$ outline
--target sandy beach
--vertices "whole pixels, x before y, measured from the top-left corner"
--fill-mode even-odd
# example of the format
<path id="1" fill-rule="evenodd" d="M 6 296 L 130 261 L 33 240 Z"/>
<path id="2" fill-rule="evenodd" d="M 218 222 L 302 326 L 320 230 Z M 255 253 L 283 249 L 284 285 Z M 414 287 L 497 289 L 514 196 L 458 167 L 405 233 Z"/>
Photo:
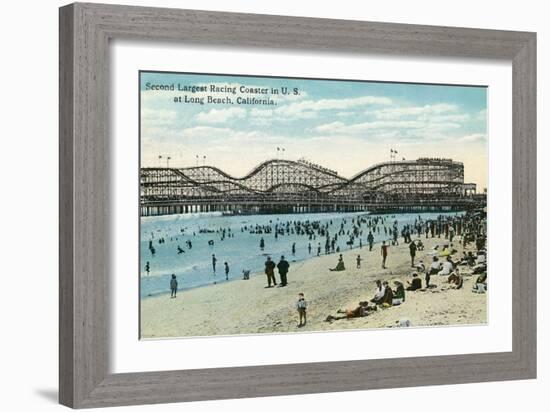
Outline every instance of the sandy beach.
<path id="1" fill-rule="evenodd" d="M 389 281 L 391 286 L 394 279 L 400 280 L 406 285 L 411 279 L 410 259 L 408 245 L 390 246 L 386 269 L 381 269 L 380 244 L 375 245 L 370 253 L 367 247 L 342 252 L 346 267 L 346 271 L 332 272 L 328 269 L 336 266 L 338 254 L 323 255 L 295 263 L 287 256 L 290 266 L 287 287 L 266 288 L 267 280 L 264 273 L 251 274 L 250 280 L 225 281 L 219 274 L 217 284 L 178 292 L 177 298 L 171 300 L 170 293 L 141 299 L 141 338 L 147 338 L 300 332 L 328 330 L 383 328 L 395 326 L 397 321 L 408 318 L 414 327 L 423 326 L 458 325 L 487 323 L 487 295 L 472 293 L 471 289 L 477 275 L 471 276 L 466 269 L 460 271 L 464 276 L 464 287 L 458 290 L 450 288 L 446 276 L 432 276 L 430 283 L 438 287 L 407 293 L 405 302 L 401 305 L 375 311 L 365 317 L 339 320 L 331 322 L 325 321 L 328 315 L 336 316 L 339 309 L 353 309 L 362 301 L 370 300 L 374 293 L 376 279 Z M 416 263 L 422 258 L 427 267 L 431 261 L 429 254 L 434 246 L 448 244 L 448 240 L 441 238 L 422 238 L 426 249 L 417 252 Z M 299 292 L 303 292 L 308 303 L 307 324 L 303 329 L 297 327 L 299 321 L 295 305 Z M 457 237 L 453 243 L 460 257 L 464 250 Z M 359 253 L 362 258 L 361 269 L 356 269 L 356 257 Z M 471 244 L 466 250 L 474 250 L 475 246 Z"/>

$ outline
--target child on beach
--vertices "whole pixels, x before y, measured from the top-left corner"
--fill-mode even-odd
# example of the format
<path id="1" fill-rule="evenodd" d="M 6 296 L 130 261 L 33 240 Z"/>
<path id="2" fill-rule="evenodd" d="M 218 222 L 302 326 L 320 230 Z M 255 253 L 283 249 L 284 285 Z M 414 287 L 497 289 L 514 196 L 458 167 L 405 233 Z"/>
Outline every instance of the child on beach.
<path id="1" fill-rule="evenodd" d="M 175 273 L 174 275 L 173 273 L 171 276 L 170 284 L 171 292 L 171 298 L 176 298 L 178 284 Z"/>
<path id="2" fill-rule="evenodd" d="M 299 293 L 298 296 L 298 300 L 296 304 L 296 307 L 299 314 L 299 318 L 300 322 L 298 326 L 298 327 L 302 327 L 306 325 L 306 317 L 307 303 L 304 297 L 304 293 Z"/>

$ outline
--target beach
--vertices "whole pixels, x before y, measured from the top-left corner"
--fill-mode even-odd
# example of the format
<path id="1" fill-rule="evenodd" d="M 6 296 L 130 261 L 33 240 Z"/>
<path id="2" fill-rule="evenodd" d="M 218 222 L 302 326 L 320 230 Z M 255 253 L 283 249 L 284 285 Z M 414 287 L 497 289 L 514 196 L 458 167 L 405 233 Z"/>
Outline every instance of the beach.
<path id="1" fill-rule="evenodd" d="M 472 293 L 472 287 L 478 275 L 470 275 L 465 266 L 460 267 L 465 282 L 461 289 L 453 289 L 447 282 L 447 276 L 432 276 L 430 283 L 437 287 L 406 293 L 406 301 L 400 305 L 387 308 L 380 307 L 364 317 L 326 321 L 328 316 L 343 316 L 337 310 L 355 309 L 361 301 L 371 300 L 375 291 L 375 280 L 388 281 L 393 288 L 393 280 L 399 280 L 406 286 L 414 270 L 410 266 L 409 245 L 400 241 L 399 245 L 389 247 L 387 269 L 381 269 L 380 244 L 376 244 L 370 253 L 367 246 L 341 252 L 347 270 L 336 272 L 328 270 L 336 266 L 338 255 L 334 253 L 295 262 L 289 257 L 288 286 L 267 288 L 267 278 L 263 272 L 250 274 L 250 280 L 234 280 L 226 281 L 220 276 L 216 284 L 179 291 L 176 298 L 171 298 L 167 284 L 167 293 L 141 299 L 141 338 L 154 338 L 271 333 L 305 332 L 331 330 L 384 328 L 395 327 L 400 320 L 408 320 L 413 327 L 452 325 L 482 324 L 487 322 L 487 294 Z M 436 245 L 441 249 L 450 242 L 443 237 L 426 238 L 421 236 L 425 249 L 417 252 L 415 261 L 423 260 L 428 267 Z M 295 306 L 299 293 L 304 293 L 308 306 L 306 327 L 298 328 L 298 314 Z M 461 237 L 457 236 L 452 243 L 460 257 L 463 251 L 476 250 L 471 242 L 465 250 L 460 243 Z M 356 258 L 358 254 L 362 256 L 361 269 L 356 269 Z M 278 262 L 278 256 L 273 256 L 274 261 Z M 279 277 L 275 270 L 277 281 Z"/>

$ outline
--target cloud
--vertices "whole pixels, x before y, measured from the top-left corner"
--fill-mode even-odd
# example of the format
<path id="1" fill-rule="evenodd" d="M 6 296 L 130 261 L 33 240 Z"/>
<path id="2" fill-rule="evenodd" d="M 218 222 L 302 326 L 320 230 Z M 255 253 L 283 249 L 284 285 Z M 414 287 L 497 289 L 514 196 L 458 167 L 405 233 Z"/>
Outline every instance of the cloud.
<path id="1" fill-rule="evenodd" d="M 169 104 L 173 104 L 174 100 L 174 97 L 180 95 L 174 91 L 162 91 L 144 90 L 140 90 L 140 103 L 142 108 L 153 109 L 159 109 L 159 106 L 163 106 Z"/>
<path id="2" fill-rule="evenodd" d="M 486 141 L 486 134 L 482 133 L 474 133 L 476 134 L 471 134 L 463 136 L 458 139 L 458 141 L 463 142 L 471 143 L 474 142 L 481 142 Z"/>
<path id="3" fill-rule="evenodd" d="M 451 123 L 464 122 L 469 121 L 471 117 L 468 113 L 458 113 L 457 114 L 439 115 L 430 115 L 432 116 L 424 115 L 419 117 L 418 119 L 428 122 L 434 123 L 438 123 L 453 122 Z"/>
<path id="4" fill-rule="evenodd" d="M 249 141 L 254 141 L 260 139 L 267 139 L 266 133 L 258 130 L 245 131 L 241 130 L 237 130 L 227 127 L 203 126 L 202 125 L 180 129 L 176 129 L 169 127 L 150 127 L 142 128 L 142 142 L 154 144 L 155 142 L 170 143 L 168 142 L 176 143 L 184 147 L 190 145 L 225 144 L 241 143 L 244 144 Z"/>
<path id="5" fill-rule="evenodd" d="M 486 109 L 482 109 L 476 114 L 475 119 L 476 120 L 484 122 L 488 121 L 487 120 L 487 111 Z"/>
<path id="6" fill-rule="evenodd" d="M 419 120 L 415 118 L 411 118 L 408 120 L 377 120 L 365 122 L 348 124 L 341 121 L 337 121 L 323 124 L 312 128 L 309 132 L 321 134 L 324 136 L 355 137 L 363 139 L 367 138 L 371 142 L 385 140 L 391 140 L 395 142 L 414 144 L 424 143 L 428 141 L 433 141 L 449 139 L 452 133 L 456 134 L 462 127 L 462 124 L 458 123 L 443 121 L 435 121 L 435 122 Z"/>
<path id="7" fill-rule="evenodd" d="M 201 112 L 197 114 L 194 118 L 197 122 L 202 123 L 213 124 L 220 123 L 224 123 L 230 120 L 237 119 L 241 119 L 246 117 L 246 110 L 242 108 L 229 108 L 227 109 L 212 109 L 207 112 Z"/>
<path id="8" fill-rule="evenodd" d="M 318 126 L 312 129 L 317 132 L 341 134 L 356 134 L 372 130 L 401 129 L 418 129 L 427 127 L 426 123 L 410 120 L 412 121 L 377 121 L 349 124 L 338 121 Z"/>
<path id="9" fill-rule="evenodd" d="M 172 110 L 162 109 L 153 109 L 141 108 L 141 119 L 142 125 L 153 126 L 171 125 L 177 119 L 177 115 L 176 111 Z"/>
<path id="10" fill-rule="evenodd" d="M 183 129 L 180 134 L 183 137 L 187 137 L 199 139 L 204 138 L 221 138 L 225 140 L 229 140 L 237 138 L 242 139 L 257 138 L 263 136 L 263 133 L 259 131 L 244 131 L 227 128 L 203 126 L 194 127 Z"/>
<path id="11" fill-rule="evenodd" d="M 380 107 L 363 114 L 373 119 L 365 122 L 353 123 L 345 122 L 343 116 L 339 116 L 340 120 L 325 123 L 309 129 L 312 132 L 330 135 L 368 137 L 370 139 L 397 139 L 403 142 L 419 143 L 431 140 L 438 140 L 449 139 L 472 121 L 472 116 L 468 113 L 461 111 L 458 105 L 443 103 L 419 106 L 399 106 L 397 102 L 390 107 Z M 464 141 L 473 141 L 474 137 Z"/>
<path id="12" fill-rule="evenodd" d="M 264 109 L 252 108 L 250 111 L 250 117 L 258 117 L 265 118 L 272 117 L 273 115 L 273 110 L 269 109 Z"/>
<path id="13" fill-rule="evenodd" d="M 399 119 L 405 117 L 432 116 L 452 112 L 458 112 L 458 106 L 451 104 L 442 103 L 433 105 L 415 106 L 395 107 L 379 110 L 374 113 L 375 116 L 380 119 Z"/>
<path id="14" fill-rule="evenodd" d="M 376 105 L 388 105 L 392 104 L 392 100 L 386 97 L 370 96 L 362 96 L 354 98 L 333 99 L 305 100 L 291 103 L 276 110 L 277 114 L 285 118 L 300 119 L 307 119 L 317 117 L 318 112 L 329 110 L 347 110 L 359 108 L 363 106 Z"/>

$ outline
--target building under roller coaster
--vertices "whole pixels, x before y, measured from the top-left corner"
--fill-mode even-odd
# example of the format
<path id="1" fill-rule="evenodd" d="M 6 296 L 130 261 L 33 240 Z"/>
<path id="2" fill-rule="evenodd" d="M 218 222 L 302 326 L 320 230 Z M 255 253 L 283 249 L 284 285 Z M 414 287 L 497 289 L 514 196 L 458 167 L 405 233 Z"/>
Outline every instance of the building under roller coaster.
<path id="1" fill-rule="evenodd" d="M 337 172 L 304 160 L 297 161 L 274 159 L 263 162 L 243 177 L 234 177 L 214 166 L 201 166 L 181 168 L 141 168 L 140 179 L 140 207 L 142 216 L 219 211 L 227 213 L 296 213 L 369 211 L 377 213 L 427 211 L 457 211 L 485 206 L 485 195 L 477 195 L 475 184 L 464 184 L 464 164 L 449 159 L 421 158 L 413 161 L 396 161 L 380 163 L 366 169 L 350 178 L 339 176 Z"/>

